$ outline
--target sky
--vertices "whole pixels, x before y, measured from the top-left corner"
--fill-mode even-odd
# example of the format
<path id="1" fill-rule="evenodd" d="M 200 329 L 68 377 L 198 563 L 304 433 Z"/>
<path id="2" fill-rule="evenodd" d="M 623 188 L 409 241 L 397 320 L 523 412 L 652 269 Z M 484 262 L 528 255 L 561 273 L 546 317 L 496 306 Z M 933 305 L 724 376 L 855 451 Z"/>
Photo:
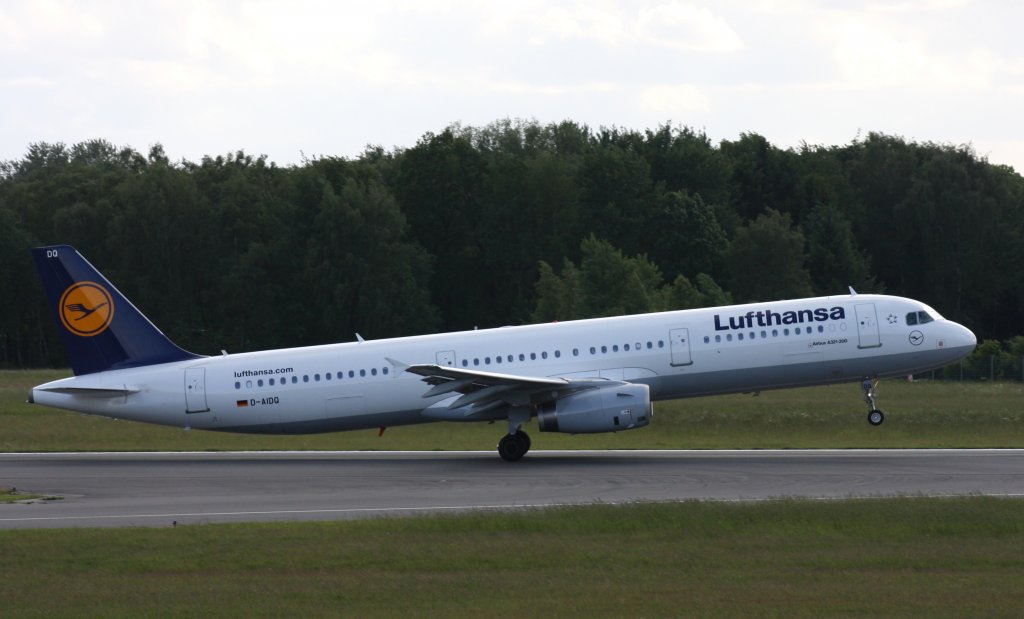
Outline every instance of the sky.
<path id="1" fill-rule="evenodd" d="M 390 149 L 412 147 L 426 132 L 439 132 L 453 123 L 480 127 L 505 118 L 643 130 L 669 123 L 704 131 L 714 144 L 756 132 L 778 147 L 845 144 L 876 131 L 917 141 L 972 146 L 980 157 L 1024 171 L 1024 38 L 1024 4 L 1015 0 L 728 0 L 578 1 L 390 0 L 285 2 L 0 0 L 0 160 L 21 159 L 32 142 L 76 143 L 97 137 L 144 152 L 159 142 L 172 160 L 195 160 L 242 150 L 286 166 L 317 156 L 357 157 L 370 144 Z"/>

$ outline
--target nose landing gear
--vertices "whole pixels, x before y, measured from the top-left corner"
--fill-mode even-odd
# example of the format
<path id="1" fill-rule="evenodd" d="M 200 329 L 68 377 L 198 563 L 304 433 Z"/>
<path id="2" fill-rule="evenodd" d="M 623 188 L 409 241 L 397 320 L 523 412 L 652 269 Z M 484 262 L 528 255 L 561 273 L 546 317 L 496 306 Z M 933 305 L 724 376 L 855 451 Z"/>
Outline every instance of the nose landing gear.
<path id="1" fill-rule="evenodd" d="M 861 384 L 865 394 L 865 402 L 869 405 L 868 422 L 873 426 L 880 426 L 884 421 L 885 417 L 883 412 L 876 408 L 876 391 L 878 380 L 873 380 L 869 378 L 864 378 Z"/>

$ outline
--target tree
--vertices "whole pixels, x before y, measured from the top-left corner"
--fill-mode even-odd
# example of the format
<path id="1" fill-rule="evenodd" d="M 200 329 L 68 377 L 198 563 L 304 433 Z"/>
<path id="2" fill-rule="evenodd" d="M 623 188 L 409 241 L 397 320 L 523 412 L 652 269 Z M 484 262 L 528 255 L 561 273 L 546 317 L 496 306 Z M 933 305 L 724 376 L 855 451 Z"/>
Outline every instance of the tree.
<path id="1" fill-rule="evenodd" d="M 790 216 L 773 210 L 769 211 L 738 231 L 725 254 L 726 268 L 729 274 L 731 292 L 739 302 L 767 301 L 783 298 L 807 296 L 812 292 L 810 275 L 804 267 L 804 250 L 805 240 L 801 231 L 793 227 Z"/>
<path id="2" fill-rule="evenodd" d="M 431 280 L 431 296 L 444 318 L 443 329 L 462 329 L 481 324 L 500 324 L 501 315 L 491 303 L 484 285 L 492 275 L 488 271 L 481 255 L 479 217 L 482 210 L 486 173 L 485 160 L 467 137 L 457 135 L 453 127 L 439 134 L 426 134 L 415 147 L 402 153 L 398 165 L 393 191 L 402 211 L 408 220 L 411 236 L 435 258 L 440 266 Z"/>
<path id="3" fill-rule="evenodd" d="M 719 224 L 714 208 L 705 203 L 700 195 L 691 195 L 684 191 L 675 191 L 662 194 L 658 197 L 655 214 L 644 227 L 651 231 L 651 259 L 659 265 L 671 279 L 681 274 L 693 277 L 700 273 L 711 273 L 720 271 L 723 252 L 728 243 L 725 232 Z"/>
<path id="4" fill-rule="evenodd" d="M 854 286 L 858 292 L 881 292 L 881 287 L 870 274 L 869 260 L 857 247 L 851 224 L 837 207 L 830 205 L 822 204 L 815 207 L 808 216 L 803 227 L 806 234 L 808 270 L 815 289 L 819 294 L 839 294 L 845 292 L 848 286 Z"/>

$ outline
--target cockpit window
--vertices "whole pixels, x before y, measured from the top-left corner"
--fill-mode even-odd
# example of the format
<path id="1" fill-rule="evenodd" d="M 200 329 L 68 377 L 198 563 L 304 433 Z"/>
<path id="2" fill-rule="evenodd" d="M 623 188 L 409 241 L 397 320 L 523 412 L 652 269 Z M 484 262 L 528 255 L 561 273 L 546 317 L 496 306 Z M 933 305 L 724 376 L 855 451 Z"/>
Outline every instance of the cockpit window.
<path id="1" fill-rule="evenodd" d="M 926 311 L 919 311 L 915 312 L 911 312 L 906 315 L 906 319 L 907 325 L 912 325 L 925 324 L 934 321 L 934 318 Z"/>

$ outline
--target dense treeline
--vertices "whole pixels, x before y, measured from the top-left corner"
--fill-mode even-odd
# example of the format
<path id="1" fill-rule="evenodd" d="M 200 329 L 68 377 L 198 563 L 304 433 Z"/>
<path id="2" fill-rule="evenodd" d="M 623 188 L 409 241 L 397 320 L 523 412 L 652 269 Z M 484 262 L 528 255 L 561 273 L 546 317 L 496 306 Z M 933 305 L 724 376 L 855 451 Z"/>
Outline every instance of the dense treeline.
<path id="1" fill-rule="evenodd" d="M 323 157 L 285 168 L 244 153 L 172 163 L 157 144 L 146 155 L 99 140 L 73 145 L 35 143 L 21 160 L 0 163 L 0 283 L 8 301 L 0 306 L 0 362 L 9 366 L 55 365 L 65 363 L 27 249 L 34 244 L 74 244 L 177 342 L 197 352 L 211 353 L 351 340 L 357 331 L 367 338 L 759 300 L 814 294 L 879 291 L 919 298 L 990 339 L 1015 335 L 1024 316 L 1024 179 L 1008 167 L 990 164 L 967 147 L 911 142 L 876 133 L 843 146 L 778 149 L 754 133 L 715 145 L 702 132 L 667 125 L 646 131 L 504 121 L 481 128 L 453 126 L 406 149 L 369 148 L 356 159 Z"/>

